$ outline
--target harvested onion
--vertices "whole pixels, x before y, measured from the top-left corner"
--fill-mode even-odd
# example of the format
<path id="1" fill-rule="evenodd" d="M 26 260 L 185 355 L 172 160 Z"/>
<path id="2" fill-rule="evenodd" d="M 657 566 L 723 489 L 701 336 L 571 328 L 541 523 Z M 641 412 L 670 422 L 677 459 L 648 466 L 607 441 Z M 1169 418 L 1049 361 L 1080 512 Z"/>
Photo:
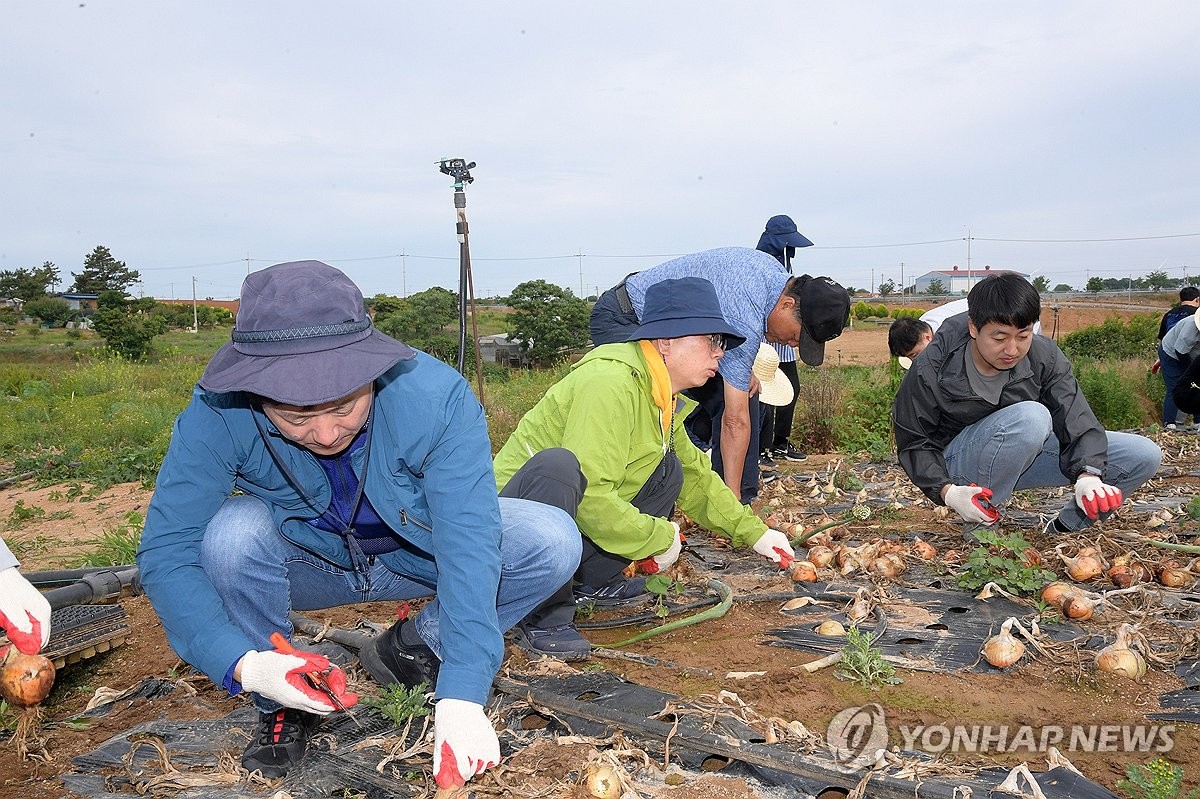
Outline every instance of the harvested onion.
<path id="1" fill-rule="evenodd" d="M 1081 593 L 1076 593 L 1068 596 L 1064 599 L 1061 608 L 1063 615 L 1069 618 L 1082 621 L 1090 619 L 1094 615 L 1095 609 L 1095 602 L 1090 598 Z"/>
<path id="2" fill-rule="evenodd" d="M 823 568 L 827 566 L 832 562 L 834 555 L 833 551 L 828 547 L 821 545 L 817 545 L 808 549 L 808 555 L 807 559 L 811 562 L 818 568 Z"/>
<path id="3" fill-rule="evenodd" d="M 912 545 L 912 550 L 917 556 L 923 560 L 931 560 L 937 555 L 937 551 L 935 547 L 919 537 L 916 537 Z"/>
<path id="4" fill-rule="evenodd" d="M 1136 629 L 1130 624 L 1122 624 L 1118 630 L 1115 642 L 1101 650 L 1096 656 L 1095 660 L 1097 669 L 1104 672 L 1117 674 L 1135 679 L 1141 678 L 1147 672 L 1147 664 L 1141 653 L 1129 646 L 1130 638 Z"/>
<path id="5" fill-rule="evenodd" d="M 606 763 L 589 763 L 585 770 L 584 778 L 585 786 L 589 795 L 598 799 L 619 799 L 624 791 L 621 778 L 616 769 Z"/>
<path id="6" fill-rule="evenodd" d="M 1055 581 L 1048 584 L 1043 590 L 1041 594 L 1042 599 L 1049 605 L 1061 608 L 1063 602 L 1067 597 L 1076 593 L 1077 589 L 1069 584 L 1061 581 Z"/>
<path id="7" fill-rule="evenodd" d="M 1107 565 L 1100 553 L 1093 547 L 1085 547 L 1080 549 L 1074 557 L 1065 556 L 1062 552 L 1063 544 L 1056 546 L 1056 552 L 1064 564 L 1067 573 L 1073 581 L 1084 582 L 1092 579 L 1104 573 Z"/>
<path id="8" fill-rule="evenodd" d="M 38 704 L 44 700 L 53 686 L 55 671 L 53 663 L 47 658 L 39 654 L 30 655 L 19 651 L 15 646 L 10 646 L 0 666 L 0 695 L 12 705 L 24 708 L 28 708 Z"/>
<path id="9" fill-rule="evenodd" d="M 1159 583 L 1166 587 L 1177 588 L 1184 587 L 1191 584 L 1194 578 L 1189 570 L 1181 566 L 1174 560 L 1167 560 L 1162 563 L 1157 570 L 1156 577 Z"/>
<path id="10" fill-rule="evenodd" d="M 982 647 L 982 653 L 985 659 L 993 666 L 1004 669 L 1017 662 L 1023 655 L 1025 651 L 1025 645 L 1011 634 L 1011 629 L 1016 620 L 1015 618 L 1010 618 L 1003 623 L 999 633 L 987 640 Z"/>
<path id="11" fill-rule="evenodd" d="M 811 561 L 805 560 L 798 560 L 793 563 L 790 569 L 790 575 L 794 582 L 814 582 L 817 578 L 817 572 L 816 567 Z"/>
<path id="12" fill-rule="evenodd" d="M 829 619 L 819 624 L 815 631 L 820 635 L 834 637 L 839 636 L 843 636 L 847 633 L 844 627 L 839 621 Z"/>

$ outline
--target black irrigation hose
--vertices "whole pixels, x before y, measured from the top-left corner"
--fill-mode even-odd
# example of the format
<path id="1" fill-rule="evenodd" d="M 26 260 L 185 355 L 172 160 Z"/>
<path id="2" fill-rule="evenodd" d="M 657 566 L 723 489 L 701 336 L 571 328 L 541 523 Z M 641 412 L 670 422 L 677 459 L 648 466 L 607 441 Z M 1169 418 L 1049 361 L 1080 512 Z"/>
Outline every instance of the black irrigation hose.
<path id="1" fill-rule="evenodd" d="M 612 619 L 593 621 L 579 621 L 574 624 L 579 629 L 608 629 L 642 623 L 653 623 L 662 619 L 688 611 L 710 607 L 720 602 L 720 598 L 715 596 L 710 596 L 684 605 L 664 605 L 669 611 L 666 617 L 660 616 L 653 611 L 646 611 L 630 616 L 624 616 Z"/>
<path id="2" fill-rule="evenodd" d="M 88 575 L 104 572 L 121 572 L 137 568 L 135 564 L 101 566 L 62 570 L 27 572 L 22 574 L 32 585 L 40 587 L 55 587 L 73 584 Z"/>
<path id="3" fill-rule="evenodd" d="M 118 571 L 107 569 L 85 574 L 74 583 L 47 591 L 43 595 L 54 610 L 80 604 L 107 604 L 114 603 L 127 593 L 134 595 L 141 594 L 141 588 L 138 569 L 134 567 L 123 567 Z"/>

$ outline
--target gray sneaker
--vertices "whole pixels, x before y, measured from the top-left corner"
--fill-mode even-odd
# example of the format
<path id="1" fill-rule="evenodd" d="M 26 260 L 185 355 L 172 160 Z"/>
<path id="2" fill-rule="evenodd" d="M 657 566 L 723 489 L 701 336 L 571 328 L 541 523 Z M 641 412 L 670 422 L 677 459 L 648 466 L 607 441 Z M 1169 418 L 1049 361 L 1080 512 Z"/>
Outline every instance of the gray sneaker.
<path id="1" fill-rule="evenodd" d="M 582 637 L 573 625 L 566 624 L 543 628 L 521 622 L 515 629 L 514 641 L 522 649 L 534 655 L 547 656 L 566 661 L 576 661 L 586 659 L 590 655 L 591 647 L 590 643 Z"/>

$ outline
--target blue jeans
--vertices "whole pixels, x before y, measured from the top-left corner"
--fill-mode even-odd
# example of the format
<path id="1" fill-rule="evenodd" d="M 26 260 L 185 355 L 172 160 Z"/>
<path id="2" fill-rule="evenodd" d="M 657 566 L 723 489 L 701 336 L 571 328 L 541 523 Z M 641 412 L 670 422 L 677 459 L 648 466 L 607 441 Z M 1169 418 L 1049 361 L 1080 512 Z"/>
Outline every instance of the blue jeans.
<path id="1" fill-rule="evenodd" d="M 944 452 L 950 479 L 959 486 L 973 483 L 990 488 L 993 493 L 993 504 L 998 506 L 1007 501 L 1015 490 L 1044 487 L 1073 485 L 1075 475 L 1066 477 L 1059 468 L 1059 442 L 1053 431 L 1050 412 L 1044 405 L 1030 400 L 1002 408 L 962 430 L 950 443 Z M 1103 480 L 1119 489 L 1126 498 L 1154 475 L 1160 464 L 1162 455 L 1158 445 L 1144 436 L 1107 431 L 1107 462 Z M 1082 529 L 1093 523 L 1077 505 L 1073 497 L 1058 515 L 1059 521 L 1070 530 Z"/>
<path id="2" fill-rule="evenodd" d="M 275 630 L 291 635 L 289 613 L 371 601 L 399 601 L 436 596 L 415 618 L 417 632 L 436 654 L 442 655 L 439 633 L 439 605 L 436 598 L 437 570 L 430 554 L 411 548 L 389 556 L 402 556 L 405 566 L 402 572 L 392 571 L 374 557 L 367 575 L 340 568 L 287 541 L 280 533 L 266 504 L 253 496 L 238 496 L 227 499 L 207 527 L 201 550 L 201 564 L 223 601 L 228 614 L 261 650 L 273 648 L 267 638 Z M 501 498 L 501 572 L 495 608 L 501 632 L 510 629 L 571 577 L 580 561 L 581 545 L 579 531 L 571 517 L 558 508 L 526 500 Z M 259 709 L 270 712 L 275 706 L 255 696 Z"/>
<path id="3" fill-rule="evenodd" d="M 1160 370 L 1165 386 L 1166 392 L 1163 403 L 1163 412 L 1162 421 L 1163 425 L 1174 424 L 1186 421 L 1186 414 L 1182 414 L 1176 404 L 1173 396 L 1176 386 L 1190 363 L 1190 359 L 1178 359 L 1166 353 L 1160 344 L 1158 348 L 1158 355 L 1160 363 Z"/>

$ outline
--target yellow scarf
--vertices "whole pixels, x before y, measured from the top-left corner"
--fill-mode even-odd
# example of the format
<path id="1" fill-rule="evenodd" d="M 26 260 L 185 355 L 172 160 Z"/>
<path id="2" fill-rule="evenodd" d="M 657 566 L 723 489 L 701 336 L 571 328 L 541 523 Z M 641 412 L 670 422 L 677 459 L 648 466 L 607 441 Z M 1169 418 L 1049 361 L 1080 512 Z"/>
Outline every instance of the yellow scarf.
<path id="1" fill-rule="evenodd" d="M 652 397 L 656 406 L 660 409 L 660 419 L 663 431 L 664 448 L 670 439 L 673 420 L 674 398 L 671 389 L 671 381 L 663 359 L 650 340 L 638 340 L 651 379 Z"/>

